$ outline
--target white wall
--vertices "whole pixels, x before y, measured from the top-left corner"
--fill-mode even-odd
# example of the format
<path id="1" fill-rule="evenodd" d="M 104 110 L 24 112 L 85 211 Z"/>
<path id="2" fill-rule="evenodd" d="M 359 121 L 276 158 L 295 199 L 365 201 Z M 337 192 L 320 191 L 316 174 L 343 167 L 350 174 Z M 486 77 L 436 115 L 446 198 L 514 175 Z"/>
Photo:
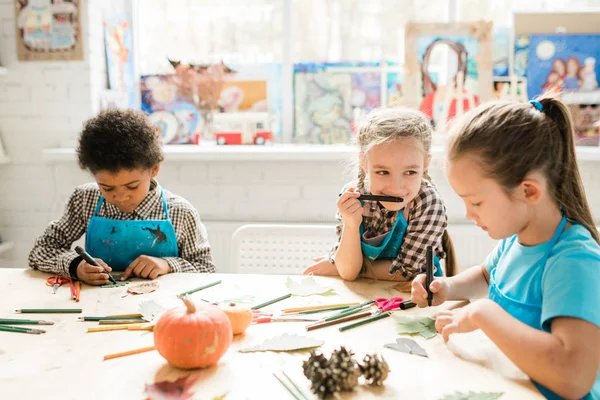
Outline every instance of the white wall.
<path id="1" fill-rule="evenodd" d="M 15 248 L 0 255 L 0 267 L 26 267 L 28 253 L 36 236 L 40 234 L 49 221 L 60 216 L 66 200 L 76 185 L 89 181 L 91 177 L 78 169 L 75 162 L 45 163 L 42 159 L 42 149 L 58 147 L 63 143 L 75 140 L 82 123 L 97 110 L 96 94 L 106 84 L 102 38 L 101 9 L 108 3 L 100 0 L 89 0 L 83 14 L 84 62 L 39 62 L 19 63 L 16 59 L 13 0 L 0 0 L 0 62 L 9 69 L 8 76 L 0 76 L 0 134 L 12 163 L 0 166 L 0 233 L 5 241 L 15 241 Z M 160 183 L 168 189 L 185 197 L 196 206 L 209 229 L 209 237 L 215 249 L 217 269 L 229 271 L 228 258 L 229 245 L 227 234 L 216 234 L 217 227 L 229 226 L 224 230 L 229 232 L 241 222 L 254 221 L 333 222 L 337 193 L 346 180 L 346 163 L 335 161 L 291 161 L 271 162 L 247 161 L 175 162 L 167 160 L 159 175 Z M 438 159 L 433 168 L 432 175 L 446 201 L 451 223 L 459 227 L 465 222 L 462 202 L 452 193 L 445 180 Z M 593 181 L 600 171 L 596 162 L 581 163 L 589 199 L 595 215 L 600 217 L 600 189 Z M 466 252 L 472 243 L 460 234 L 453 241 L 463 243 Z M 215 226 L 215 234 L 211 233 L 210 228 Z"/>

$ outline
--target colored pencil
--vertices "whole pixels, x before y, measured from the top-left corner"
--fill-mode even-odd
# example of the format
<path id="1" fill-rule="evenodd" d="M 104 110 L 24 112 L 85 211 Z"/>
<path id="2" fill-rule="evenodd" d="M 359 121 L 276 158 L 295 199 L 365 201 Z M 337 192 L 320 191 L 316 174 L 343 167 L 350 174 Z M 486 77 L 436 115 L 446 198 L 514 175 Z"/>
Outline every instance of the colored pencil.
<path id="1" fill-rule="evenodd" d="M 111 282 L 116 284 L 116 282 L 112 275 L 102 266 L 95 261 L 84 249 L 79 246 L 76 246 L 75 249 L 76 253 L 84 259 L 88 264 L 102 268 L 105 274 L 107 274 Z"/>
<path id="2" fill-rule="evenodd" d="M 314 310 L 327 309 L 333 307 L 340 307 L 345 306 L 349 307 L 354 306 L 360 304 L 358 302 L 355 302 L 351 303 L 344 303 L 327 305 L 309 306 L 304 307 L 292 308 L 282 309 L 281 312 L 284 313 L 292 313 L 308 311 Z"/>
<path id="3" fill-rule="evenodd" d="M 306 330 L 309 331 L 326 327 L 334 325 L 341 323 L 350 321 L 370 316 L 372 315 L 372 311 L 364 311 L 360 313 L 352 314 L 347 316 L 336 320 L 325 322 L 320 322 L 306 326 Z"/>
<path id="4" fill-rule="evenodd" d="M 141 314 L 139 317 L 127 317 L 129 316 L 115 317 L 112 316 L 108 317 L 99 317 L 93 316 L 79 317 L 78 320 L 81 321 L 95 321 L 93 322 L 100 321 L 114 321 L 129 320 L 133 319 L 138 320 L 140 320 L 140 322 L 145 321 L 141 318 Z"/>
<path id="5" fill-rule="evenodd" d="M 14 311 L 17 313 L 32 313 L 36 314 L 53 313 L 81 313 L 83 309 L 19 309 Z"/>
<path id="6" fill-rule="evenodd" d="M 110 325 L 129 324 L 146 323 L 148 322 L 142 319 L 123 319 L 121 320 L 102 320 L 98 321 L 99 325 Z"/>
<path id="7" fill-rule="evenodd" d="M 322 322 L 325 322 L 335 320 L 364 310 L 365 309 L 370 307 L 374 302 L 374 300 L 372 300 L 360 304 L 360 305 L 344 310 L 337 314 L 327 317 L 322 320 Z"/>
<path id="8" fill-rule="evenodd" d="M 139 327 L 136 323 L 136 327 L 132 325 L 128 326 L 127 330 L 131 330 L 148 331 L 153 331 L 155 326 L 154 324 L 147 324 L 139 325 Z"/>
<path id="9" fill-rule="evenodd" d="M 102 332 L 118 330 L 128 330 L 128 327 L 133 326 L 140 326 L 146 324 L 144 323 L 135 323 L 137 324 L 133 324 L 111 325 L 101 325 L 93 327 L 89 327 L 86 332 Z"/>
<path id="10" fill-rule="evenodd" d="M 302 390 L 283 370 L 282 369 L 281 374 L 288 380 L 301 396 L 304 400 L 309 400 Z"/>
<path id="11" fill-rule="evenodd" d="M 18 333 L 39 334 L 47 332 L 45 330 L 28 328 L 10 326 L 6 325 L 0 325 L 0 331 L 13 332 Z"/>
<path id="12" fill-rule="evenodd" d="M 260 304 L 255 306 L 251 307 L 252 310 L 257 310 L 261 308 L 265 307 L 272 304 L 286 299 L 292 296 L 291 292 L 290 294 L 285 295 L 266 302 Z"/>
<path id="13" fill-rule="evenodd" d="M 349 306 L 340 306 L 336 307 L 333 307 L 321 309 L 303 311 L 296 313 L 301 315 L 318 313 L 325 312 L 340 310 L 346 310 L 350 308 Z M 287 315 L 291 315 L 289 314 L 284 314 Z"/>
<path id="14" fill-rule="evenodd" d="M 386 312 L 366 319 L 355 323 L 344 326 L 339 328 L 339 331 L 342 332 L 360 326 L 364 325 L 368 323 L 376 321 L 390 316 L 392 314 L 388 312 Z"/>
<path id="15" fill-rule="evenodd" d="M 106 360 L 112 359 L 125 356 L 131 355 L 152 351 L 156 349 L 154 346 L 149 346 L 151 347 L 146 347 L 128 351 L 117 353 L 106 355 L 105 355 L 103 359 Z"/>
<path id="16" fill-rule="evenodd" d="M 38 320 L 20 319 L 0 319 L 0 324 L 15 325 L 54 325 L 53 321 Z"/>
<path id="17" fill-rule="evenodd" d="M 289 384 L 287 383 L 275 373 L 272 373 L 275 377 L 286 389 L 296 400 L 308 400 L 304 394 L 298 389 L 294 390 L 291 385 L 295 386 L 297 389 L 297 386 L 290 381 L 290 384 Z"/>
<path id="18" fill-rule="evenodd" d="M 125 314 L 109 315 L 103 318 L 109 317 L 107 318 L 141 318 L 142 316 L 143 315 L 139 313 L 135 313 L 133 314 Z"/>
<path id="19" fill-rule="evenodd" d="M 80 300 L 81 285 L 80 281 L 76 281 L 75 285 L 76 293 L 75 301 L 77 302 L 81 301 Z"/>
<path id="20" fill-rule="evenodd" d="M 194 293 L 211 287 L 221 283 L 223 281 L 219 280 L 209 284 L 193 289 L 186 291 L 181 293 L 180 296 L 184 296 L 189 295 Z"/>
<path id="21" fill-rule="evenodd" d="M 456 309 L 461 308 L 469 304 L 470 304 L 470 300 L 462 300 L 448 307 L 447 310 L 452 310 Z"/>

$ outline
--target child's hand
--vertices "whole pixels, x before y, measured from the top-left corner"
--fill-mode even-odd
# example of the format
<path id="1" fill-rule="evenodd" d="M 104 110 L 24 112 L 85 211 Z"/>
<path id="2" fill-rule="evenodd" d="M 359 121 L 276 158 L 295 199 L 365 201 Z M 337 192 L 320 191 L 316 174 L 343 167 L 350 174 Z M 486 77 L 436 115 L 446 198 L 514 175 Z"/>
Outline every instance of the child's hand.
<path id="1" fill-rule="evenodd" d="M 320 256 L 318 257 L 314 257 L 313 260 L 315 263 L 309 266 L 303 273 L 304 275 L 308 275 L 312 273 L 313 275 L 326 276 L 339 276 L 336 266 L 330 262 L 327 256 Z"/>
<path id="2" fill-rule="evenodd" d="M 144 278 L 154 279 L 161 275 L 167 274 L 171 271 L 169 265 L 165 259 L 144 255 L 142 255 L 137 258 L 127 267 L 120 280 L 125 280 L 132 275 Z"/>
<path id="3" fill-rule="evenodd" d="M 473 324 L 471 316 L 478 302 L 475 302 L 457 310 L 441 311 L 437 314 L 435 325 L 437 331 L 442 334 L 444 341 L 447 342 L 451 333 L 468 333 L 479 328 Z"/>
<path id="4" fill-rule="evenodd" d="M 426 280 L 426 274 L 419 274 L 413 281 L 411 287 L 411 300 L 420 307 L 428 307 L 428 295 L 425 288 Z M 431 283 L 430 288 L 433 294 L 432 306 L 436 306 L 442 304 L 447 300 L 449 288 L 448 280 L 441 278 L 443 279 L 436 279 Z"/>
<path id="5" fill-rule="evenodd" d="M 343 219 L 344 225 L 357 229 L 362 221 L 363 207 L 358 199 L 360 193 L 354 191 L 354 188 L 350 188 L 341 195 L 337 203 L 338 209 Z"/>
<path id="6" fill-rule="evenodd" d="M 103 285 L 109 283 L 109 277 L 104 271 L 102 267 L 108 272 L 112 272 L 112 268 L 107 265 L 103 260 L 96 258 L 95 261 L 103 267 L 94 266 L 89 264 L 84 260 L 80 262 L 77 268 L 77 279 L 88 284 L 93 285 Z"/>

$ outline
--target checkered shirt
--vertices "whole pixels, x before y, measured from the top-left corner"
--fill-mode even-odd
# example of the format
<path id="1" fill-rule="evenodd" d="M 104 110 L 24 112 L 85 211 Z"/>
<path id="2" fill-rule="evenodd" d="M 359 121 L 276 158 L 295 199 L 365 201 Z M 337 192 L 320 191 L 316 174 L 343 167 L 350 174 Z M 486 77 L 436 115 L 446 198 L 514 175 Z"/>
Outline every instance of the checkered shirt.
<path id="1" fill-rule="evenodd" d="M 400 273 L 408 280 L 412 280 L 419 274 L 425 272 L 426 258 L 426 250 L 428 246 L 433 246 L 434 252 L 441 259 L 446 257 L 442 247 L 442 236 L 447 226 L 446 210 L 441 197 L 436 189 L 430 182 L 423 180 L 419 193 L 407 206 L 407 219 L 408 225 L 404 240 L 397 256 L 390 265 L 390 274 Z M 400 211 L 390 211 L 386 209 L 378 202 L 370 202 L 371 206 L 363 214 L 363 219 L 362 223 L 365 237 L 370 238 L 391 231 Z M 330 255 L 334 255 L 338 248 L 343 226 L 343 219 L 338 211 L 335 216 L 338 221 L 336 228 L 338 242 L 331 251 Z M 351 187 L 357 187 L 356 181 L 348 184 L 343 188 L 342 193 Z M 359 188 L 360 193 L 369 194 L 368 190 Z"/>
<path id="2" fill-rule="evenodd" d="M 89 183 L 76 188 L 69 200 L 64 213 L 60 219 L 49 224 L 42 236 L 38 237 L 29 256 L 29 267 L 58 275 L 69 276 L 69 265 L 80 256 L 70 246 L 85 234 L 101 195 L 100 191 L 96 183 Z M 215 272 L 206 230 L 200 219 L 198 211 L 185 199 L 165 190 L 165 197 L 170 219 L 174 227 L 178 245 L 179 257 L 165 257 L 172 272 Z M 148 220 L 165 219 L 160 187 L 153 179 L 148 194 L 132 213 L 123 213 L 116 206 L 104 201 L 98 212 L 98 216 L 117 220 Z"/>

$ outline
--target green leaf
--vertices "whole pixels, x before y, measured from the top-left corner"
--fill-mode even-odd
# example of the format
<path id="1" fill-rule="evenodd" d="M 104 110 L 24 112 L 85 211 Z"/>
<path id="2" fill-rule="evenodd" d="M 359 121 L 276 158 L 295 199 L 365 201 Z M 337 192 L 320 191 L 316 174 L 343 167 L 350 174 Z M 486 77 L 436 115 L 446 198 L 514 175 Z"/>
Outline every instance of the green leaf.
<path id="1" fill-rule="evenodd" d="M 307 296 L 315 294 L 322 295 L 328 295 L 333 294 L 333 289 L 329 287 L 323 286 L 317 283 L 312 276 L 308 276 L 299 282 L 297 282 L 288 277 L 286 281 L 286 285 L 289 290 L 293 295 L 300 296 Z"/>
<path id="2" fill-rule="evenodd" d="M 430 339 L 436 336 L 437 332 L 435 328 L 435 320 L 427 317 L 423 317 L 411 318 L 392 314 L 392 317 L 396 320 L 397 324 L 397 333 L 402 334 L 419 334 L 426 339 Z"/>
<path id="3" fill-rule="evenodd" d="M 439 400 L 494 400 L 499 398 L 505 393 L 501 392 L 474 392 L 470 391 L 468 392 L 456 392 L 452 394 L 449 394 L 439 398 Z"/>

